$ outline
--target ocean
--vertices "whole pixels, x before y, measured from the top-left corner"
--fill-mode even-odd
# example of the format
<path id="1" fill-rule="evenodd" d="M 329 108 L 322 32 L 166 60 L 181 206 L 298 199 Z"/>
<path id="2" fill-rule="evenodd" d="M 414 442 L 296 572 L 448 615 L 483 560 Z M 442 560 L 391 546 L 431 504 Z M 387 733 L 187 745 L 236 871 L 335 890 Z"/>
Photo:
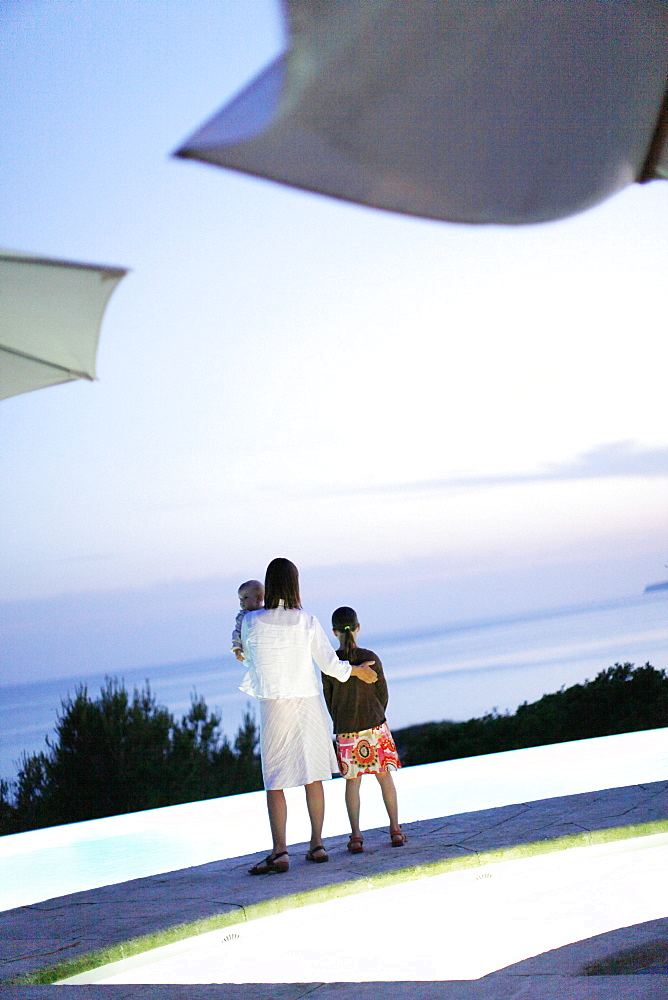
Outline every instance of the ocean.
<path id="1" fill-rule="evenodd" d="M 518 705 L 593 677 L 616 662 L 650 663 L 657 668 L 668 668 L 668 590 L 604 602 L 459 623 L 408 634 L 361 634 L 360 643 L 375 650 L 382 660 L 390 691 L 388 722 L 394 730 L 412 724 L 443 719 L 462 720 L 492 712 L 515 711 Z M 253 701 L 237 690 L 244 670 L 228 652 L 219 658 L 125 670 L 119 677 L 130 690 L 149 681 L 157 700 L 179 718 L 188 711 L 192 692 L 203 697 L 209 708 L 222 714 L 221 728 L 232 741 L 247 709 L 253 711 Z M 85 684 L 91 697 L 98 695 L 105 675 L 92 674 L 0 688 L 0 777 L 11 780 L 16 776 L 22 754 L 44 750 L 46 736 L 51 736 L 62 700 L 74 694 L 78 685 Z"/>

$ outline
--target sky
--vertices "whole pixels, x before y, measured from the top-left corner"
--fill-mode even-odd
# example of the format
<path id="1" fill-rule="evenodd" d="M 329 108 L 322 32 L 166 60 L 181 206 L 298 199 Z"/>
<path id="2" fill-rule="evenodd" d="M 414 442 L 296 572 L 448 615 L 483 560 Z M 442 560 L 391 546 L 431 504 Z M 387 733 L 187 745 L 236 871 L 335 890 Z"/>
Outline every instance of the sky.
<path id="1" fill-rule="evenodd" d="M 667 578 L 668 428 L 665 416 L 665 261 L 668 255 L 668 183 L 635 184 L 594 209 L 560 222 L 521 227 L 469 226 L 414 219 L 345 203 L 170 156 L 179 145 L 283 49 L 280 6 L 272 0 L 138 0 L 132 4 L 100 0 L 5 0 L 1 9 L 0 245 L 16 250 L 131 269 L 112 297 L 102 325 L 96 383 L 77 382 L 15 397 L 1 403 L 2 456 L 0 610 L 6 637 L 0 684 L 77 673 L 104 647 L 104 666 L 133 666 L 215 655 L 226 649 L 240 581 L 262 575 L 269 559 L 284 554 L 301 568 L 304 605 L 322 615 L 337 604 L 358 602 L 373 630 L 407 628 L 641 592 L 646 584 Z"/>

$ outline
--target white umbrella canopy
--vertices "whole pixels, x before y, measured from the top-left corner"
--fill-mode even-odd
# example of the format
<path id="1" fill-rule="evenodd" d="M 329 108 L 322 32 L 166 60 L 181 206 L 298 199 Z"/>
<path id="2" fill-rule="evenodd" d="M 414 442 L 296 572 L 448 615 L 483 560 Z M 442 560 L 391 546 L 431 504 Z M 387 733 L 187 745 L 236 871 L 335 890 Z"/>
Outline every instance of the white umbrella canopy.
<path id="1" fill-rule="evenodd" d="M 289 39 L 286 52 L 182 145 L 174 155 L 228 167 L 355 202 L 428 218 L 477 223 L 532 223 L 567 216 L 600 202 L 633 181 L 668 176 L 666 141 L 668 66 L 668 4 L 663 0 L 377 0 L 283 0 Z"/>
<path id="2" fill-rule="evenodd" d="M 127 271 L 121 268 L 75 263 L 0 249 L 0 399 L 76 379 L 96 379 L 95 362 L 101 322 L 110 296 Z"/>

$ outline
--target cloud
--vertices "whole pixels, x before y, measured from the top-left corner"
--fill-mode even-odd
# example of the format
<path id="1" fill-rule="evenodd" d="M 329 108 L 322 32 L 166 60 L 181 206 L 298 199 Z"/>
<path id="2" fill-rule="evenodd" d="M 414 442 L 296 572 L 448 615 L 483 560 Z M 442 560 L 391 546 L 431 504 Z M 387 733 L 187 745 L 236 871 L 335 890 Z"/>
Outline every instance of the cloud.
<path id="1" fill-rule="evenodd" d="M 574 479 L 636 476 L 645 477 L 668 476 L 668 447 L 649 449 L 638 448 L 632 441 L 605 444 L 583 454 L 570 463 L 555 466 L 537 479 Z"/>
<path id="2" fill-rule="evenodd" d="M 668 447 L 652 448 L 639 448 L 632 440 L 604 444 L 582 454 L 569 462 L 548 464 L 544 469 L 531 473 L 499 475 L 457 477 L 374 486 L 350 491 L 356 493 L 390 495 L 388 494 L 436 492 L 451 489 L 472 489 L 547 482 L 561 482 L 608 478 L 646 477 L 655 478 L 668 476 Z"/>
<path id="3" fill-rule="evenodd" d="M 114 553 L 90 553 L 92 554 L 78 555 L 74 555 L 59 557 L 52 561 L 63 563 L 78 562 L 91 562 L 108 560 L 114 558 Z"/>

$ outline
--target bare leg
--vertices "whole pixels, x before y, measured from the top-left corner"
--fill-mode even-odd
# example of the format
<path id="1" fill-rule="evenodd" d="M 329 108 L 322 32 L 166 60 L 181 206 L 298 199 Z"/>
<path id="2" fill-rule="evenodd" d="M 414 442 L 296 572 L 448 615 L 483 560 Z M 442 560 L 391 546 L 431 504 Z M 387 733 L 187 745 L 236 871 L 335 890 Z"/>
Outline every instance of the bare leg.
<path id="1" fill-rule="evenodd" d="M 400 828 L 398 820 L 398 806 L 396 790 L 391 771 L 386 771 L 381 773 L 377 773 L 376 777 L 380 785 L 383 799 L 390 821 L 390 834 L 400 832 Z"/>
<path id="2" fill-rule="evenodd" d="M 345 801 L 351 827 L 351 836 L 360 836 L 359 818 L 360 816 L 360 794 L 361 776 L 354 777 L 345 779 Z"/>
<path id="3" fill-rule="evenodd" d="M 286 839 L 287 807 L 283 789 L 266 790 L 267 805 L 273 844 L 272 854 L 274 857 L 287 851 Z"/>
<path id="4" fill-rule="evenodd" d="M 307 806 L 311 827 L 310 849 L 312 850 L 318 846 L 322 846 L 322 830 L 324 819 L 324 793 L 322 781 L 314 781 L 304 786 Z"/>

